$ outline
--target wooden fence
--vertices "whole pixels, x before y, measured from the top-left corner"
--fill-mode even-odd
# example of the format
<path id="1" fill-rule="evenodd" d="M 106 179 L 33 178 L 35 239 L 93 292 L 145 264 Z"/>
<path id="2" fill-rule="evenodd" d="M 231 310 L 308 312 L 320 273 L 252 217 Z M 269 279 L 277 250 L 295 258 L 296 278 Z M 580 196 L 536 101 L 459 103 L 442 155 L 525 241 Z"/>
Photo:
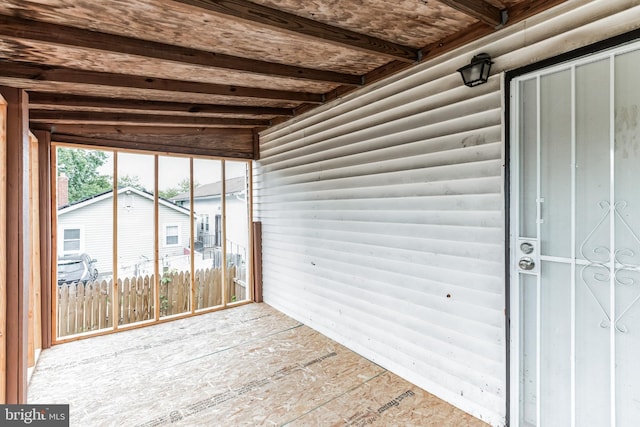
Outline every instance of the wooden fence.
<path id="1" fill-rule="evenodd" d="M 113 328 L 113 280 L 58 285 L 57 333 L 59 337 L 109 328 Z M 118 324 L 123 325 L 143 321 L 155 320 L 155 275 L 118 279 Z M 170 271 L 163 274 L 159 281 L 160 316 L 164 317 L 191 312 L 191 272 Z M 222 274 L 221 269 L 196 270 L 194 277 L 195 310 L 218 306 L 222 304 Z M 241 301 L 247 298 L 246 288 L 236 277 L 236 266 L 227 267 L 226 293 L 228 302 Z"/>

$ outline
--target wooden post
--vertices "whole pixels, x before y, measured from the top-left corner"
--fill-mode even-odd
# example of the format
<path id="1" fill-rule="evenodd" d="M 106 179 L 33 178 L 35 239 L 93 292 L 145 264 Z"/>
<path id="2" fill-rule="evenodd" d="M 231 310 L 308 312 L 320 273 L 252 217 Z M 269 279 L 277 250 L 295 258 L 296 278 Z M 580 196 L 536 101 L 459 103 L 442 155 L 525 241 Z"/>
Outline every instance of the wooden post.
<path id="1" fill-rule="evenodd" d="M 194 239 L 195 228 L 194 203 L 194 161 L 193 157 L 189 157 L 190 173 L 189 182 L 190 202 L 189 208 L 190 228 L 190 238 L 189 242 L 190 254 L 190 275 L 189 288 L 190 310 L 192 314 L 196 312 L 195 289 L 195 262 Z"/>
<path id="2" fill-rule="evenodd" d="M 27 394 L 27 359 L 30 262 L 29 197 L 29 142 L 28 119 L 28 97 L 25 91 L 20 89 L 0 86 L 0 94 L 7 102 L 6 165 L 6 246 L 7 250 L 6 259 L 6 390 L 5 402 L 9 404 L 26 404 Z"/>
<path id="3" fill-rule="evenodd" d="M 118 222 L 118 153 L 114 151 L 113 158 L 113 186 L 112 190 L 113 198 L 113 207 L 112 205 L 113 219 L 112 254 L 113 287 L 112 292 L 112 327 L 115 332 L 118 328 L 120 323 L 120 303 L 120 289 L 121 281 L 118 276 L 118 242 L 117 238 Z"/>
<path id="4" fill-rule="evenodd" d="M 258 221 L 252 223 L 253 229 L 252 231 L 253 237 L 253 298 L 254 302 L 263 302 L 262 291 L 262 223 Z"/>
<path id="5" fill-rule="evenodd" d="M 48 163 L 49 167 L 49 175 L 48 179 L 51 184 L 47 189 L 50 199 L 50 204 L 51 208 L 48 210 L 50 217 L 50 223 L 49 234 L 51 237 L 49 254 L 53 261 L 57 256 L 58 251 L 57 244 L 57 208 L 58 204 L 57 185 L 57 152 L 56 147 L 51 144 Z M 56 262 L 52 262 L 47 270 L 49 273 L 52 281 L 56 280 L 54 284 L 50 287 L 51 291 L 51 322 L 50 326 L 51 345 L 53 345 L 61 334 L 60 319 L 59 315 L 61 312 L 59 305 L 60 290 L 57 284 L 57 258 Z"/>
<path id="6" fill-rule="evenodd" d="M 39 186 L 38 143 L 37 138 L 30 132 L 29 147 L 30 151 L 29 156 L 29 188 L 28 192 L 29 198 L 29 212 L 30 256 L 31 263 L 29 295 L 28 328 L 28 368 L 34 367 L 36 362 L 36 351 L 41 348 L 41 300 L 40 244 L 39 209 Z"/>
<path id="7" fill-rule="evenodd" d="M 229 301 L 229 297 L 226 284 L 227 282 L 227 246 L 226 241 L 227 237 L 226 220 L 226 165 L 225 160 L 221 160 L 221 211 L 222 219 L 221 217 L 222 233 L 221 243 L 222 249 L 221 276 L 222 290 L 222 304 L 225 308 Z"/>
<path id="8" fill-rule="evenodd" d="M 1 260 L 6 260 L 6 238 L 0 237 L 0 404 L 5 403 L 6 397 L 5 391 L 6 387 L 6 300 L 6 264 Z M 0 236 L 4 236 L 6 231 L 6 148 L 7 144 L 6 131 L 7 103 L 0 94 Z"/>
<path id="9" fill-rule="evenodd" d="M 52 343 L 52 258 L 51 207 L 51 134 L 49 131 L 35 131 L 34 133 L 38 141 L 39 185 L 39 215 L 40 237 L 40 249 L 41 293 L 41 329 L 42 349 L 50 348 Z"/>

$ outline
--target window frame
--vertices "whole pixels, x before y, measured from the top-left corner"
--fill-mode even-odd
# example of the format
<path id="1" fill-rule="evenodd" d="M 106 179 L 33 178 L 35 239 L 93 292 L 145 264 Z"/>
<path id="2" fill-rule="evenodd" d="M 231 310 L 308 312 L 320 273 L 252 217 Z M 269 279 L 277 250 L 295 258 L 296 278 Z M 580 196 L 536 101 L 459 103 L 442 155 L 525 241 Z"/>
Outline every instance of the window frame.
<path id="1" fill-rule="evenodd" d="M 71 225 L 69 226 L 64 226 L 61 228 L 60 239 L 60 255 L 71 255 L 80 254 L 84 253 L 84 238 L 85 234 L 83 225 Z M 65 232 L 68 230 L 79 230 L 79 239 L 65 239 Z M 70 251 L 65 249 L 65 242 L 70 241 L 77 241 L 79 242 L 79 246 L 78 250 L 72 250 Z"/>
<path id="2" fill-rule="evenodd" d="M 173 248 L 181 246 L 181 224 L 177 223 L 163 223 L 163 247 L 168 248 Z M 167 237 L 174 237 L 168 234 L 168 227 L 177 227 L 177 243 L 173 244 L 169 244 L 167 241 Z"/>

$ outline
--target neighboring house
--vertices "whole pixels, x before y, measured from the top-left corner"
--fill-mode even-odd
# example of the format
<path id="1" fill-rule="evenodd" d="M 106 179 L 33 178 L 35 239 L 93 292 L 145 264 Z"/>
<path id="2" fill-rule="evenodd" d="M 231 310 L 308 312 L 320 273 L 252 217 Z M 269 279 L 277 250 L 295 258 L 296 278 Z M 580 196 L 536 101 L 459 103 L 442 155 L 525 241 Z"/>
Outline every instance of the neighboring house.
<path id="1" fill-rule="evenodd" d="M 58 257 L 76 253 L 87 253 L 97 260 L 97 268 L 102 277 L 113 273 L 113 192 L 110 191 L 85 200 L 59 208 L 57 224 L 58 232 Z M 123 239 L 118 245 L 119 275 L 125 274 L 132 276 L 138 273 L 149 273 L 153 271 L 154 247 L 154 195 L 129 187 L 125 187 L 118 190 L 118 235 Z M 158 214 L 159 220 L 159 254 L 161 260 L 184 255 L 190 245 L 190 210 L 159 198 Z"/>
<path id="2" fill-rule="evenodd" d="M 245 250 L 248 246 L 248 219 L 247 186 L 245 177 L 228 178 L 225 183 L 226 201 L 226 233 L 222 233 L 222 202 L 221 197 L 222 189 L 221 181 L 201 185 L 194 189 L 194 201 L 193 208 L 198 217 L 196 224 L 196 250 L 220 247 L 222 242 L 223 236 L 233 248 L 227 248 L 228 252 L 235 251 L 237 246 Z M 190 192 L 183 192 L 169 199 L 180 206 L 190 209 Z"/>

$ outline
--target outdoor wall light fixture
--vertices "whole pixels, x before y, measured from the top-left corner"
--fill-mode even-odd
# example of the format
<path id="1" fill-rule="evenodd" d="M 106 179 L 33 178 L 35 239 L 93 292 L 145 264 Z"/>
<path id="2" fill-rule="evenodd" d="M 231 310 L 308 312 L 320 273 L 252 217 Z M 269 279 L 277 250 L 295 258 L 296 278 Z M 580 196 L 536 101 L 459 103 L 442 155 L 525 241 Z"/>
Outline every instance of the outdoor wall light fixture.
<path id="1" fill-rule="evenodd" d="M 481 53 L 474 56 L 469 64 L 457 70 L 461 74 L 464 84 L 469 87 L 473 87 L 487 82 L 489 75 L 491 66 L 493 63 L 489 54 Z"/>

